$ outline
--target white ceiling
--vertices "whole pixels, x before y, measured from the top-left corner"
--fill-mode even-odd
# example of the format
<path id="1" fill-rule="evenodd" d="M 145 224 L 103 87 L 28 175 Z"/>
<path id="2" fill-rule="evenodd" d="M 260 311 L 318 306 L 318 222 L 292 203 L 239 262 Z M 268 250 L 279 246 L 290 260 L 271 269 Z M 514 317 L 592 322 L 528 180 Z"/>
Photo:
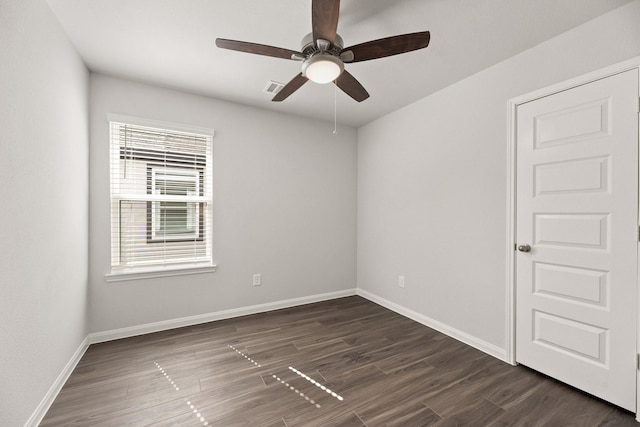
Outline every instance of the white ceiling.
<path id="1" fill-rule="evenodd" d="M 246 41 L 299 50 L 301 38 L 311 31 L 311 0 L 47 0 L 51 7 L 87 65 L 91 70 L 273 110 L 333 121 L 334 114 L 334 86 L 308 83 L 281 103 L 270 102 L 272 95 L 262 91 L 270 80 L 286 83 L 300 71 L 300 63 L 286 60 L 220 49 L 214 45 L 217 37 Z M 338 90 L 337 97 L 337 116 L 340 123 L 359 126 L 419 99 L 632 0 L 342 0 L 338 30 L 346 46 L 394 35 L 426 30 L 431 31 L 431 43 L 427 49 L 387 58 L 345 65 L 347 69 L 361 82 L 372 96 L 360 104 Z"/>

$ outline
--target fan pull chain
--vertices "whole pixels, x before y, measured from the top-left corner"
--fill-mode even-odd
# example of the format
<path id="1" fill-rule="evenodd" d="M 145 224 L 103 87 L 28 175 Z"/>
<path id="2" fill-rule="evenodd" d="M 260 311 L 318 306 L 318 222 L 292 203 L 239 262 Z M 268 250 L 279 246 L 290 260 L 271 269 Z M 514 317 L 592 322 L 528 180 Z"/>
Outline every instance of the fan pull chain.
<path id="1" fill-rule="evenodd" d="M 334 127 L 333 134 L 337 134 L 337 85 L 335 84 L 336 82 L 334 81 Z"/>

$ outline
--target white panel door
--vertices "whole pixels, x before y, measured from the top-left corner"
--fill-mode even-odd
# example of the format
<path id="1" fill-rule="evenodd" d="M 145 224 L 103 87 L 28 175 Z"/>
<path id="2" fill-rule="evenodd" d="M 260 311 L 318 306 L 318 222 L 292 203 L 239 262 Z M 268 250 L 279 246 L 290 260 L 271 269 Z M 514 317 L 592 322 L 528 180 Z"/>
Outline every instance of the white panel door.
<path id="1" fill-rule="evenodd" d="M 636 347 L 638 206 L 638 71 L 632 70 L 517 106 L 517 159 L 516 234 L 518 251 L 516 257 L 516 361 L 629 410 L 636 412 Z"/>

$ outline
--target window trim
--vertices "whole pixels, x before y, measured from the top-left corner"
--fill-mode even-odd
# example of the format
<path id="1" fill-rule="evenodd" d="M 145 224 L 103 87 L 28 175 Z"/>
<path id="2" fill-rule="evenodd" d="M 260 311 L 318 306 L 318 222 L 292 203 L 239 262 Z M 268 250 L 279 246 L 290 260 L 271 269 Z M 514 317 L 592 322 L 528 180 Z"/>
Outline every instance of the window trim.
<path id="1" fill-rule="evenodd" d="M 153 268 L 145 269 L 137 268 L 134 270 L 114 270 L 105 274 L 106 282 L 121 282 L 157 278 L 210 273 L 215 272 L 218 266 L 213 263 L 209 265 L 179 266 L 181 267 L 174 266 L 162 268 Z"/>
<path id="2" fill-rule="evenodd" d="M 211 128 L 187 125 L 179 123 L 144 118 L 133 116 L 111 113 L 107 114 L 107 125 L 111 122 L 122 122 L 133 125 L 141 126 L 145 126 L 171 130 L 182 132 L 195 133 L 210 136 L 213 138 L 215 135 L 215 130 Z"/>
<path id="3" fill-rule="evenodd" d="M 207 260 L 190 262 L 161 264 L 154 265 L 122 266 L 113 265 L 113 259 L 110 258 L 110 271 L 104 275 L 107 282 L 125 281 L 161 277 L 165 277 L 215 272 L 217 267 L 213 258 L 213 243 L 211 240 L 210 247 L 211 257 Z M 107 127 L 111 129 L 111 122 L 125 123 L 129 125 L 155 128 L 170 131 L 192 133 L 209 137 L 212 144 L 215 133 L 214 129 L 125 115 L 109 113 L 107 117 Z M 201 183 L 213 174 L 212 155 L 213 146 L 208 155 L 198 162 L 197 193 L 196 197 L 204 195 L 204 189 Z M 198 205 L 197 227 L 198 241 L 203 241 L 211 232 L 212 224 L 205 225 L 206 219 L 205 210 L 202 202 Z M 113 195 L 113 190 L 110 190 L 110 201 L 119 200 L 124 202 L 125 198 Z M 114 148 L 109 136 L 109 144 L 110 160 L 113 155 Z M 109 169 L 109 177 L 110 187 L 113 189 L 112 178 L 112 165 Z M 161 164 L 151 164 L 147 166 L 163 168 Z M 179 242 L 183 239 L 165 239 L 171 242 Z M 146 160 L 154 160 L 147 156 Z M 210 199 L 207 204 L 214 203 Z M 176 166 L 172 165 L 167 168 L 173 168 Z M 190 241 L 195 239 L 184 239 Z M 209 188 L 209 192 L 213 190 Z"/>

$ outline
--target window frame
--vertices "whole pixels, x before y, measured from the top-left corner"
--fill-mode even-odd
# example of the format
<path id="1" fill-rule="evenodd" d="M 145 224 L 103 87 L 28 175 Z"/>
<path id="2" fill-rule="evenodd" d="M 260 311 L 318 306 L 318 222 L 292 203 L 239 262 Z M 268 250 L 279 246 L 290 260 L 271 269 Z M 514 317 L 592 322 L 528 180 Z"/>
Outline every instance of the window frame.
<path id="1" fill-rule="evenodd" d="M 213 260 L 213 223 L 212 219 L 213 205 L 213 167 L 212 163 L 213 139 L 215 133 L 213 129 L 108 113 L 107 118 L 109 133 L 108 142 L 110 157 L 109 179 L 110 185 L 110 198 L 112 207 L 110 228 L 111 238 L 111 271 L 105 275 L 107 282 L 152 278 L 157 277 L 206 273 L 216 271 L 216 266 Z M 122 255 L 121 248 L 113 248 L 116 241 L 122 246 L 121 228 L 122 214 L 119 208 L 123 202 L 128 200 L 125 193 L 120 193 L 121 178 L 117 178 L 114 184 L 114 176 L 120 177 L 120 162 L 114 166 L 114 159 L 119 159 L 123 154 L 121 145 L 112 142 L 112 127 L 119 124 L 152 128 L 160 131 L 195 134 L 207 138 L 206 154 L 197 160 L 197 166 L 193 168 L 191 161 L 187 162 L 185 167 L 171 162 L 163 164 L 158 158 L 153 159 L 153 149 L 146 154 L 134 153 L 128 152 L 129 159 L 146 162 L 147 173 L 146 192 L 151 199 L 146 202 L 147 218 L 147 243 L 155 245 L 156 243 L 203 242 L 206 255 L 185 260 L 156 262 L 122 263 Z M 149 181 L 149 172 L 153 180 L 153 168 L 179 171 L 190 169 L 193 173 L 197 193 L 193 198 L 204 201 L 190 201 L 184 203 L 197 203 L 195 217 L 197 221 L 195 229 L 196 238 L 183 239 L 177 236 L 154 238 L 154 223 L 153 204 L 160 202 L 154 200 L 154 183 Z M 114 225 L 114 202 L 118 205 L 117 217 L 118 225 Z M 143 200 L 145 195 L 136 195 L 135 200 Z"/>
<path id="2" fill-rule="evenodd" d="M 204 241 L 204 208 L 203 203 L 198 203 L 195 207 L 194 219 L 195 229 L 191 236 L 166 234 L 157 236 L 156 227 L 161 208 L 159 205 L 164 202 L 147 202 L 147 243 L 163 243 L 167 241 L 175 242 Z M 179 172 L 193 172 L 193 179 L 196 195 L 204 196 L 203 186 L 199 184 L 204 182 L 204 172 L 203 168 L 187 168 L 156 166 L 150 166 L 147 163 L 147 187 L 149 194 L 157 194 L 156 185 L 156 171 L 161 169 L 166 171 L 175 172 L 176 176 L 185 176 L 189 174 Z M 189 202 L 179 202 L 182 203 L 191 203 Z"/>

